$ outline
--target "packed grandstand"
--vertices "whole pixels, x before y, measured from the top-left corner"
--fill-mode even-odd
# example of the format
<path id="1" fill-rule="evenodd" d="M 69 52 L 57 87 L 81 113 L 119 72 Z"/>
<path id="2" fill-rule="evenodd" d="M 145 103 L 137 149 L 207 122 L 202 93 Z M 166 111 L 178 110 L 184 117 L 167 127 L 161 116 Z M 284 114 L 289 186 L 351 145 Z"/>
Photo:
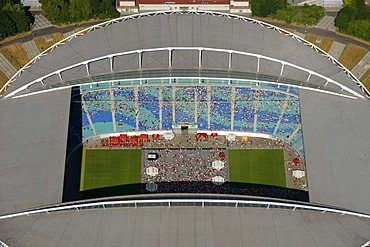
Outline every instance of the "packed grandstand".
<path id="1" fill-rule="evenodd" d="M 160 11 L 122 17 L 82 30 L 51 47 L 19 71 L 1 90 L 3 94 L 0 100 L 0 245 L 9 246 L 109 246 L 122 244 L 132 246 L 351 246 L 366 246 L 370 238 L 369 150 L 369 92 L 356 77 L 335 59 L 317 47 L 295 35 L 266 23 L 235 15 L 202 11 Z"/>

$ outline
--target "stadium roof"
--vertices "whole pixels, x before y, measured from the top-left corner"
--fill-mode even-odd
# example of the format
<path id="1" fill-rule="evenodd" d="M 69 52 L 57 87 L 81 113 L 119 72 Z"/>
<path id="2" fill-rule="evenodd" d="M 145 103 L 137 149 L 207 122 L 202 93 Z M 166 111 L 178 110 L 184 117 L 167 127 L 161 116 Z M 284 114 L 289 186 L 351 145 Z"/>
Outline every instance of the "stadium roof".
<path id="1" fill-rule="evenodd" d="M 219 76 L 257 76 L 256 80 L 263 78 L 274 83 L 302 81 L 311 90 L 299 89 L 310 201 L 370 214 L 370 168 L 368 160 L 370 156 L 369 101 L 358 99 L 364 94 L 353 79 L 329 59 L 296 37 L 260 23 L 230 15 L 207 12 L 160 12 L 156 14 L 137 15 L 88 33 L 61 46 L 46 56 L 42 56 L 19 77 L 14 77 L 11 85 L 0 102 L 0 215 L 8 214 L 61 203 L 62 199 L 71 89 L 71 82 L 92 82 L 95 76 L 104 80 L 119 79 L 130 74 L 135 77 L 163 75 L 171 77 L 173 73 L 186 74 L 220 72 Z M 50 246 L 50 241 L 64 245 L 108 245 L 129 239 L 132 246 L 154 243 L 158 245 L 202 245 L 219 246 L 253 243 L 257 246 L 276 246 L 280 243 L 285 246 L 360 246 L 369 240 L 369 220 L 358 217 L 276 209 L 271 210 L 251 208 L 196 208 L 180 209 L 156 208 L 140 209 L 124 209 L 72 212 L 26 216 L 0 220 L 0 238 L 19 245 L 41 245 Z M 9 97 L 26 85 L 28 92 L 49 92 L 20 98 Z M 324 81 L 325 77 L 340 83 L 342 88 L 332 82 Z M 111 54 L 120 54 L 114 55 L 113 68 L 111 72 Z M 319 91 L 323 89 L 336 94 L 330 95 Z M 171 229 L 173 234 L 163 235 Z M 334 95 L 344 95 L 352 98 L 339 97 Z M 260 71 L 256 71 L 259 59 Z M 82 63 L 78 68 L 72 66 Z M 81 235 L 76 234 L 79 228 Z M 282 69 L 284 77 L 280 76 Z"/>
<path id="2" fill-rule="evenodd" d="M 15 77 L 11 79 L 12 85 L 5 93 L 5 97 L 70 86 L 80 79 L 84 81 L 97 81 L 99 75 L 105 74 L 116 80 L 125 78 L 127 71 L 136 71 L 140 73 L 151 71 L 146 76 L 154 76 L 157 70 L 166 70 L 169 77 L 173 69 L 196 69 L 200 71 L 211 69 L 217 69 L 224 72 L 223 78 L 234 78 L 228 73 L 237 72 L 243 72 L 245 79 L 269 80 L 278 83 L 284 83 L 322 91 L 356 97 L 364 97 L 366 89 L 351 73 L 332 57 L 324 52 L 319 48 L 295 35 L 266 23 L 247 18 L 229 14 L 200 11 L 159 11 L 123 17 L 97 25 L 75 34 L 50 48 L 51 51 L 56 47 L 63 45 L 48 55 L 42 54 L 31 62 L 26 67 L 34 63 L 31 67 L 25 70 L 19 78 Z M 77 39 L 72 38 L 82 36 Z"/>
<path id="3" fill-rule="evenodd" d="M 229 207 L 216 203 L 204 207 L 173 203 L 171 207 L 165 204 L 161 206 L 152 206 L 156 203 L 143 203 L 129 207 L 84 209 L 32 215 L 5 219 L 0 221 L 0 239 L 4 239 L 11 246 L 118 246 L 122 244 L 126 246 L 240 246 L 283 246 L 288 247 L 305 246 L 309 247 L 316 246 L 359 247 L 368 242 L 370 237 L 370 223 L 369 219 L 346 215 L 289 209 L 285 208 L 259 208 L 256 204 L 252 207 L 233 207 L 231 202 Z"/>

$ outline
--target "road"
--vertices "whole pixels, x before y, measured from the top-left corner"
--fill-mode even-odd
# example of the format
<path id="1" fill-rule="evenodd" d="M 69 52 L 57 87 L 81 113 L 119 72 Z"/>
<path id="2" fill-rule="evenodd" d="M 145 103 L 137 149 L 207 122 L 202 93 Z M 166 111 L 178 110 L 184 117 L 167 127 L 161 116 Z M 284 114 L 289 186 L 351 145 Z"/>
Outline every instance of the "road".
<path id="1" fill-rule="evenodd" d="M 368 49 L 370 48 L 369 45 L 355 39 L 348 37 L 336 34 L 335 32 L 330 31 L 317 28 L 308 28 L 293 26 L 287 24 L 264 21 L 266 22 L 284 29 L 285 28 L 296 30 L 298 32 L 306 34 L 308 33 L 316 35 L 323 36 L 330 38 L 336 41 L 344 44 L 351 43 L 365 48 Z"/>
<path id="2" fill-rule="evenodd" d="M 66 33 L 75 30 L 76 28 L 83 27 L 88 27 L 105 21 L 107 20 L 99 20 L 101 21 L 90 22 L 88 23 L 78 24 L 66 27 L 62 27 L 58 28 L 54 26 L 34 31 L 29 35 L 15 39 L 5 42 L 0 44 L 0 46 L 6 46 L 11 44 L 18 43 L 18 42 L 23 43 L 31 40 L 38 36 L 49 35 L 58 32 L 62 33 Z"/>

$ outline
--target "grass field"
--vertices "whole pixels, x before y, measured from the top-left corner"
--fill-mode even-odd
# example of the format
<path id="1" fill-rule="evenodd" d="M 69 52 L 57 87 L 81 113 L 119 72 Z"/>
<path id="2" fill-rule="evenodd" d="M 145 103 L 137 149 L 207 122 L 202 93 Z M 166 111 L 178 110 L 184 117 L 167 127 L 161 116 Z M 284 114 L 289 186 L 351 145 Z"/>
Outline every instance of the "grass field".
<path id="1" fill-rule="evenodd" d="M 4 72 L 0 70 L 0 89 L 4 84 L 5 86 L 5 84 L 8 80 L 9 79 L 5 74 Z"/>
<path id="2" fill-rule="evenodd" d="M 352 70 L 357 64 L 366 54 L 368 51 L 367 49 L 353 44 L 347 44 L 344 49 L 340 57 L 339 58 L 339 62 L 340 62 L 350 70 Z"/>
<path id="3" fill-rule="evenodd" d="M 64 39 L 64 36 L 61 34 L 63 33 L 55 33 L 51 35 L 47 35 L 52 37 L 52 39 L 51 41 L 47 41 L 45 36 L 36 37 L 34 40 L 34 41 L 40 52 L 42 52 L 53 45 L 54 44 L 58 42 L 63 39 Z"/>
<path id="4" fill-rule="evenodd" d="M 368 90 L 370 90 L 370 68 L 369 68 L 360 79 L 361 81 Z"/>
<path id="5" fill-rule="evenodd" d="M 7 46 L 1 49 L 0 50 L 0 51 L 9 62 L 18 70 L 31 60 L 30 59 L 30 58 L 26 51 L 21 43 L 16 43 Z"/>
<path id="6" fill-rule="evenodd" d="M 334 41 L 334 40 L 329 38 L 323 37 L 318 36 L 313 34 L 307 34 L 305 37 L 305 39 L 316 45 L 320 48 L 327 52 L 329 51 Z M 318 39 L 319 38 L 321 39 L 320 43 L 316 42 Z"/>
<path id="7" fill-rule="evenodd" d="M 141 150 L 88 150 L 84 149 L 83 153 L 81 175 L 80 191 L 98 188 L 129 184 L 140 183 L 141 179 Z"/>
<path id="8" fill-rule="evenodd" d="M 278 150 L 274 149 L 270 150 L 241 150 L 228 150 L 229 160 L 229 173 L 231 182 L 252 183 L 256 184 L 273 185 L 277 186 L 286 187 L 286 181 L 284 161 L 284 155 L 283 150 Z"/>

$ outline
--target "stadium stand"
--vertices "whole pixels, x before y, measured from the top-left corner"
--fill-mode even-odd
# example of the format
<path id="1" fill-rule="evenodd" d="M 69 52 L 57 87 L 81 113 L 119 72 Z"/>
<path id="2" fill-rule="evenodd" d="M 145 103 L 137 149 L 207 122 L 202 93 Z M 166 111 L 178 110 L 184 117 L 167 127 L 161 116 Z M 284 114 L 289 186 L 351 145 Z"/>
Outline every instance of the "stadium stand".
<path id="1" fill-rule="evenodd" d="M 114 107 L 115 111 L 116 127 L 118 131 L 127 131 L 136 129 L 136 108 L 134 104 L 134 100 L 135 98 L 133 88 L 124 87 L 117 89 L 113 89 L 114 99 Z"/>
<path id="2" fill-rule="evenodd" d="M 227 85 L 220 86 L 218 81 L 209 80 L 209 86 L 196 85 L 189 79 L 180 78 L 174 81 L 173 86 L 158 86 L 159 80 L 146 80 L 142 82 L 146 85 L 129 87 L 119 85 L 127 85 L 127 82 L 96 84 L 81 86 L 82 102 L 82 114 L 83 138 L 87 139 L 97 134 L 138 130 L 170 130 L 175 123 L 197 123 L 198 129 L 210 130 L 239 131 L 271 134 L 275 137 L 289 141 L 303 155 L 303 137 L 302 133 L 298 89 L 292 87 L 280 86 L 264 83 L 249 83 L 249 86 L 235 86 L 235 94 L 232 93 L 233 85 Z"/>

